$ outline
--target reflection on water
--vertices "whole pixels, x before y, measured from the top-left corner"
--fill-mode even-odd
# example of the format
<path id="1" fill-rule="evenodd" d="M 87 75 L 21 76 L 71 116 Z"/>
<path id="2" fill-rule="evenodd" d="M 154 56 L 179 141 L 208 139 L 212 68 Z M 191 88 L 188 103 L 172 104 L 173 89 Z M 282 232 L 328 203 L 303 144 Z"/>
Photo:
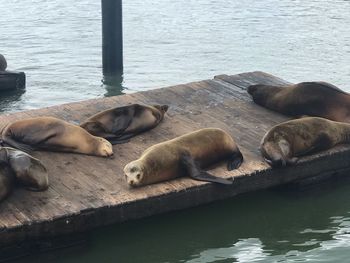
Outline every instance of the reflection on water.
<path id="1" fill-rule="evenodd" d="M 142 262 L 146 263 L 163 262 L 248 262 L 346 262 L 350 254 L 349 248 L 350 236 L 350 200 L 348 196 L 350 189 L 350 180 L 342 180 L 338 182 L 327 181 L 324 185 L 318 185 L 312 189 L 288 191 L 284 188 L 279 190 L 267 191 L 244 195 L 222 202 L 216 202 L 210 205 L 185 210 L 95 230 L 86 236 L 84 245 L 79 247 L 61 250 L 32 257 L 26 257 L 25 262 L 51 261 L 56 262 L 97 262 L 102 259 L 106 262 Z"/>
<path id="2" fill-rule="evenodd" d="M 9 90 L 1 91 L 0 94 L 0 113 L 3 112 L 9 112 L 16 104 L 20 103 L 21 97 L 25 92 L 25 90 L 23 89 L 16 89 L 14 90 Z"/>
<path id="3" fill-rule="evenodd" d="M 126 88 L 122 86 L 123 80 L 123 72 L 119 72 L 112 75 L 104 75 L 102 81 L 106 90 L 106 92 L 104 95 L 105 97 L 116 96 L 124 94 L 123 90 Z"/>

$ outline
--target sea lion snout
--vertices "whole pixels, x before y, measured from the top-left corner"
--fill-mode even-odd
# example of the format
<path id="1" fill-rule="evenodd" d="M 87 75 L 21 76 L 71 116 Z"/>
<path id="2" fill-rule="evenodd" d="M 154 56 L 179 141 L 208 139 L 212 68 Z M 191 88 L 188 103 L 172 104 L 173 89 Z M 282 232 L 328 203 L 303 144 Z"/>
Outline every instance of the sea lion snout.
<path id="1" fill-rule="evenodd" d="M 157 108 L 159 110 L 164 113 L 168 111 L 169 107 L 168 105 L 153 105 L 153 107 Z"/>
<path id="2" fill-rule="evenodd" d="M 286 151 L 285 147 L 289 147 L 287 145 L 283 145 L 282 148 L 284 149 L 281 149 L 281 143 L 277 143 L 268 142 L 264 143 L 263 143 L 260 149 L 263 156 L 265 160 L 270 166 L 275 167 L 279 167 L 286 166 L 287 163 L 284 157 L 283 150 Z"/>
<path id="3" fill-rule="evenodd" d="M 129 186 L 134 187 L 140 185 L 143 178 L 143 171 L 142 167 L 137 160 L 128 164 L 124 167 L 124 171 L 126 179 L 127 182 Z"/>
<path id="4" fill-rule="evenodd" d="M 247 88 L 247 92 L 251 95 L 253 95 L 253 94 L 257 89 L 259 85 L 252 85 Z"/>
<path id="5" fill-rule="evenodd" d="M 104 157 L 108 157 L 113 156 L 113 151 L 112 144 L 110 142 L 103 138 L 99 138 L 100 145 L 99 146 L 99 154 Z"/>

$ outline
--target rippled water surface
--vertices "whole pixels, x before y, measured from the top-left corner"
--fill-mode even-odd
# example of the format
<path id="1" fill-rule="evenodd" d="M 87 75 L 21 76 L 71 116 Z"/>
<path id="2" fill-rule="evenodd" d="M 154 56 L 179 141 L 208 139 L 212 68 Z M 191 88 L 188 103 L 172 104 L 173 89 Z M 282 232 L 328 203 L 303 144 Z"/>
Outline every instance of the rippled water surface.
<path id="1" fill-rule="evenodd" d="M 348 27 L 350 23 L 350 1 L 321 0 L 315 1 L 269 0 L 264 1 L 192 0 L 164 0 L 160 1 L 140 0 L 124 0 L 124 62 L 125 68 L 122 82 L 114 87 L 103 86 L 101 82 L 101 18 L 100 1 L 92 0 L 67 1 L 63 0 L 33 0 L 29 1 L 11 0 L 0 0 L 0 52 L 7 57 L 9 69 L 24 70 L 27 75 L 27 91 L 23 94 L 8 95 L 0 105 L 0 111 L 16 111 L 117 94 L 121 92 L 130 92 L 198 80 L 211 78 L 215 75 L 224 73 L 231 74 L 257 70 L 266 71 L 291 81 L 318 80 L 329 81 L 350 92 L 350 36 Z"/>
<path id="2" fill-rule="evenodd" d="M 196 0 L 158 1 L 124 0 L 124 74 L 115 86 L 106 86 L 101 83 L 101 20 L 100 1 L 92 0 L 67 1 L 63 0 L 0 0 L 0 52 L 7 57 L 9 69 L 25 71 L 27 75 L 27 88 L 25 93 L 0 95 L 0 111 L 5 112 L 31 109 L 68 102 L 132 92 L 209 78 L 221 73 L 232 74 L 257 70 L 265 71 L 294 82 L 310 80 L 326 80 L 350 92 L 350 1 L 332 1 L 328 0 L 312 1 L 272 0 L 260 1 Z M 287 192 L 265 192 L 238 197 L 224 202 L 97 230 L 89 234 L 82 246 L 25 259 L 37 262 L 156 262 L 350 262 L 350 183 L 346 182 L 333 185 L 327 189 Z"/>

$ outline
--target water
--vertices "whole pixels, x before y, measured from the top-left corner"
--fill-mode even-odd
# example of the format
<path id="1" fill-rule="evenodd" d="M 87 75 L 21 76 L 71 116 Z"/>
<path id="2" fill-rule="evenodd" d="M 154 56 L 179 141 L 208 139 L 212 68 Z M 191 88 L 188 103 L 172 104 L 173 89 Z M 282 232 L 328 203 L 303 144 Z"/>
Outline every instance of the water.
<path id="1" fill-rule="evenodd" d="M 276 0 L 256 1 L 200 0 L 124 1 L 124 73 L 113 87 L 101 84 L 101 24 L 100 1 L 92 0 L 69 1 L 63 0 L 34 0 L 30 1 L 10 0 L 0 0 L 0 52 L 7 57 L 9 69 L 26 71 L 27 77 L 27 92 L 2 95 L 0 111 L 7 112 L 31 109 L 92 98 L 114 95 L 210 78 L 217 74 L 232 74 L 257 70 L 269 72 L 290 81 L 326 80 L 350 92 L 350 36 L 348 28 L 350 21 L 350 1 L 308 1 Z M 280 192 L 264 192 L 240 197 L 224 202 L 97 230 L 90 233 L 81 247 L 35 256 L 33 262 L 43 261 L 72 262 L 116 262 L 174 262 L 347 262 L 350 255 L 349 249 L 350 217 L 349 184 L 340 183 L 330 188 L 314 191 L 284 193 Z"/>
<path id="2" fill-rule="evenodd" d="M 311 188 L 295 190 L 289 190 L 284 189 L 246 194 L 222 202 L 218 202 L 208 205 L 103 228 L 95 230 L 83 237 L 84 242 L 78 246 L 70 248 L 23 258 L 15 263 L 48 262 L 62 262 L 66 263 L 75 262 L 121 262 L 130 263 L 139 262 L 146 263 L 167 262 L 176 263 L 185 262 L 189 263 L 234 262 L 248 263 L 253 262 L 267 263 L 274 262 L 327 262 L 342 263 L 347 262 L 350 255 L 349 245 L 350 239 L 350 181 L 329 181 Z"/>
<path id="3" fill-rule="evenodd" d="M 27 75 L 27 91 L 23 94 L 10 94 L 0 105 L 0 111 L 19 111 L 87 99 L 137 91 L 209 78 L 222 73 L 232 74 L 257 70 L 265 71 L 295 82 L 310 80 L 326 80 L 350 92 L 350 35 L 348 29 L 350 22 L 350 1 L 320 0 L 316 1 L 268 0 L 264 1 L 194 0 L 166 0 L 158 1 L 142 0 L 124 1 L 124 56 L 125 72 L 119 83 L 112 87 L 101 85 L 101 20 L 100 1 L 92 0 L 69 1 L 61 0 L 33 0 L 29 1 L 11 0 L 0 0 L 0 52 L 7 57 L 9 69 L 24 70 Z"/>

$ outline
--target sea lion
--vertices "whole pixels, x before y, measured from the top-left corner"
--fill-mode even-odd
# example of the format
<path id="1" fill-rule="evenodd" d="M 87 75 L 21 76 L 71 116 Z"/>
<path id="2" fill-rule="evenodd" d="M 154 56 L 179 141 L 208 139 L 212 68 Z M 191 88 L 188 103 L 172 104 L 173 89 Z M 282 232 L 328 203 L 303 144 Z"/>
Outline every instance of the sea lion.
<path id="1" fill-rule="evenodd" d="M 97 137 L 90 134 L 85 130 L 77 126 L 53 117 L 35 117 L 16 121 L 6 126 L 1 133 L 3 143 L 27 152 L 32 150 L 39 149 L 53 151 L 58 151 L 79 153 L 100 156 L 109 156 L 113 155 L 112 145 L 108 141 L 103 138 Z"/>
<path id="2" fill-rule="evenodd" d="M 0 56 L 0 71 L 5 71 L 7 67 L 7 62 L 5 58 L 1 53 Z"/>
<path id="3" fill-rule="evenodd" d="M 45 167 L 39 160 L 24 152 L 10 147 L 0 147 L 0 161 L 9 165 L 13 171 L 18 182 L 26 187 L 27 189 L 35 191 L 42 191 L 47 189 L 49 184 L 48 173 Z"/>
<path id="4" fill-rule="evenodd" d="M 89 118 L 79 126 L 83 128 L 93 135 L 105 138 L 113 144 L 127 142 L 128 139 L 140 133 L 155 127 L 162 121 L 165 113 L 168 109 L 168 105 L 157 105 L 149 106 L 137 104 L 133 104 L 127 106 L 119 107 L 106 110 L 96 114 Z"/>
<path id="5" fill-rule="evenodd" d="M 336 121 L 350 122 L 350 95 L 333 85 L 325 82 L 303 82 L 295 85 L 283 86 L 261 85 L 261 84 L 249 86 L 247 90 L 252 97 L 254 102 L 271 110 L 287 115 L 299 117 L 307 115 L 312 116 L 321 117 Z"/>
<path id="6" fill-rule="evenodd" d="M 174 139 L 157 144 L 150 147 L 143 153 L 139 159 L 131 162 L 124 167 L 124 171 L 128 184 L 133 187 L 159 182 L 175 178 L 186 174 L 192 178 L 198 180 L 206 181 L 224 184 L 232 184 L 231 180 L 216 177 L 200 169 L 207 167 L 224 159 L 229 159 L 227 169 L 231 170 L 239 167 L 243 161 L 243 157 L 238 147 L 230 135 L 221 129 L 211 128 L 206 128 L 178 137 Z"/>
<path id="7" fill-rule="evenodd" d="M 328 120 L 320 117 L 306 117 L 281 123 L 273 127 L 266 133 L 261 142 L 260 149 L 261 152 L 266 161 L 273 167 L 292 165 L 298 161 L 298 157 L 314 153 L 319 151 L 328 149 L 338 144 L 346 143 L 350 143 L 350 124 Z"/>
<path id="8" fill-rule="evenodd" d="M 9 165 L 0 161 L 0 201 L 1 201 L 7 197 L 12 191 L 14 187 L 15 177 L 15 176 Z"/>

